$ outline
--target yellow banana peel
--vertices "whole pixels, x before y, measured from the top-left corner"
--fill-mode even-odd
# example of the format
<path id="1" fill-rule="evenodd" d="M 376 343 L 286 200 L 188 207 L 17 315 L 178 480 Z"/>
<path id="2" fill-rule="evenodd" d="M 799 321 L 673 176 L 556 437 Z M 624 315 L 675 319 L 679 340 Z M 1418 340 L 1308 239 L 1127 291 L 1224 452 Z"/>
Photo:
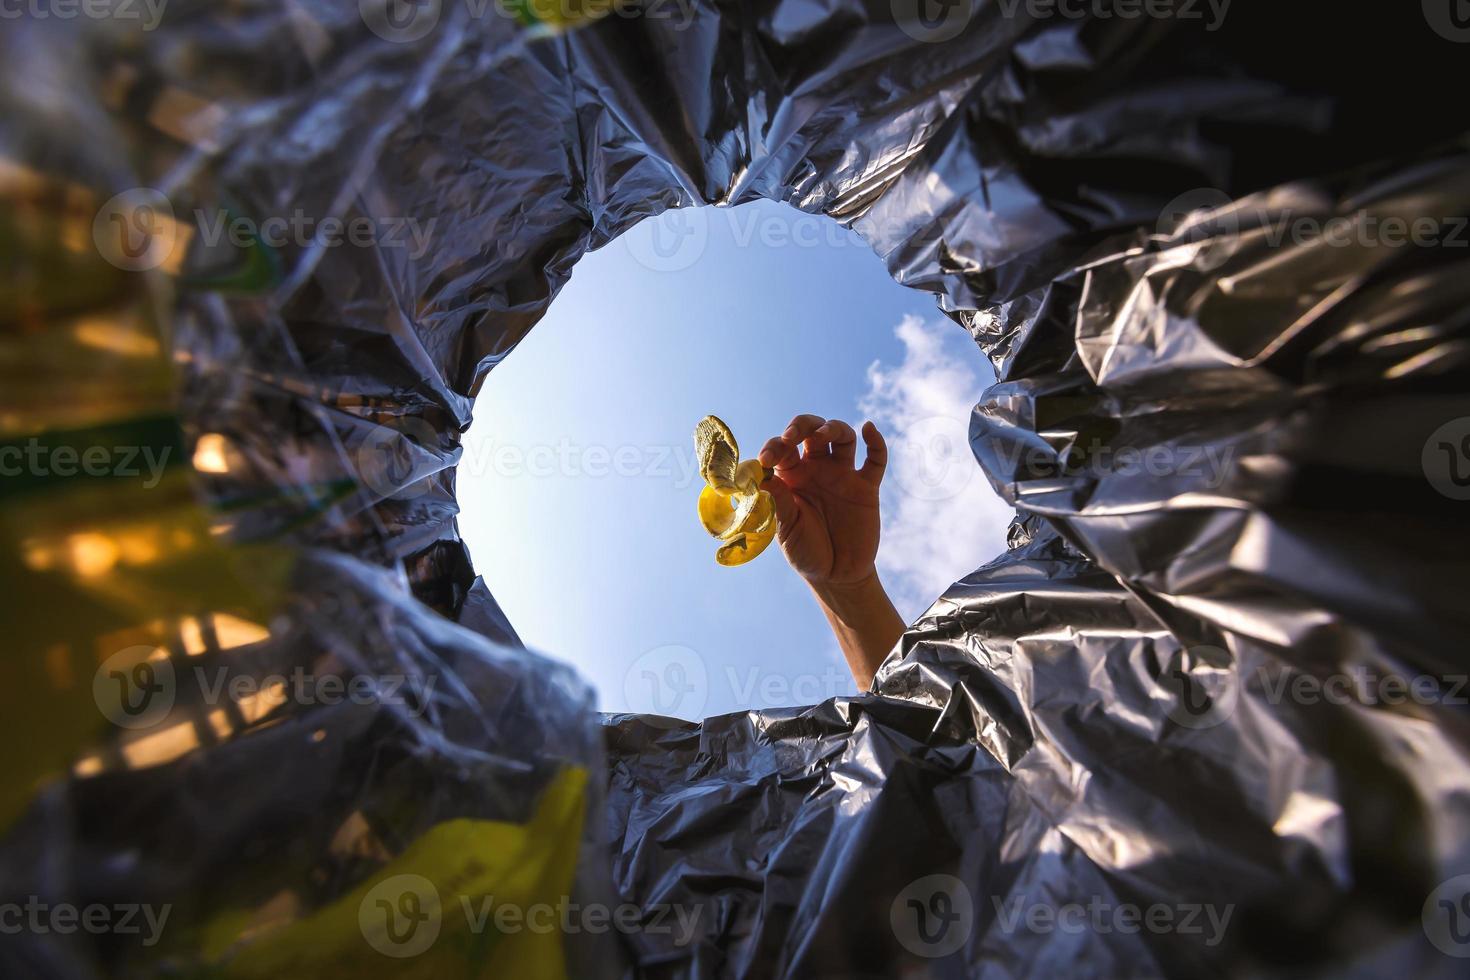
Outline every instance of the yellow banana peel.
<path id="1" fill-rule="evenodd" d="M 705 485 L 701 490 L 697 505 L 699 520 L 707 532 L 723 543 L 716 553 L 717 563 L 728 566 L 742 565 L 758 556 L 774 538 L 777 524 L 773 497 L 759 486 L 771 474 L 755 459 L 740 461 L 738 444 L 728 426 L 717 417 L 710 415 L 701 420 L 694 432 L 696 451 Z"/>

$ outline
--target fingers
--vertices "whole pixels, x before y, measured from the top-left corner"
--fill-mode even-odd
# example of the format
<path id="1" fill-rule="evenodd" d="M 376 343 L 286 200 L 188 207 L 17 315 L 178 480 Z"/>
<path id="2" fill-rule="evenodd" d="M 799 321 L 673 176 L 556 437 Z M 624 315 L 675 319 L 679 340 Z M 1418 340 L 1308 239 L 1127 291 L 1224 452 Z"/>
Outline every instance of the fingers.
<path id="1" fill-rule="evenodd" d="M 827 420 L 817 415 L 804 414 L 794 417 L 782 436 L 803 445 L 803 458 L 814 454 L 826 455 L 826 445 L 814 435 Z"/>
<path id="2" fill-rule="evenodd" d="M 854 462 L 856 450 L 856 434 L 849 424 L 840 420 L 834 419 L 828 421 L 816 430 L 813 437 L 824 445 L 830 445 L 830 452 L 833 458 L 850 465 Z"/>
<path id="3" fill-rule="evenodd" d="M 791 469 L 804 458 L 830 456 L 848 465 L 855 463 L 857 435 L 849 424 L 839 419 L 827 420 L 815 415 L 805 414 L 794 417 L 782 435 L 766 441 L 758 457 L 762 465 L 778 469 Z M 880 479 L 887 459 L 886 446 L 872 423 L 868 421 L 863 428 L 863 437 L 868 449 L 868 461 L 862 472 L 876 483 Z"/>
<path id="4" fill-rule="evenodd" d="M 803 414 L 794 417 L 783 435 L 796 441 L 801 441 L 824 424 L 827 420 L 817 415 Z"/>
<path id="5" fill-rule="evenodd" d="M 777 468 L 789 468 L 796 465 L 800 459 L 797 443 L 791 442 L 782 437 L 773 437 L 765 443 L 757 457 L 763 466 Z"/>
<path id="6" fill-rule="evenodd" d="M 881 482 L 888 460 L 888 451 L 882 435 L 871 420 L 865 422 L 862 428 L 862 434 L 866 449 L 866 459 L 858 473 L 875 486 Z"/>
<path id="7" fill-rule="evenodd" d="M 801 459 L 799 449 L 805 439 L 823 425 L 826 420 L 816 415 L 799 415 L 794 417 L 782 435 L 771 439 L 766 442 L 758 456 L 762 465 L 782 469 L 789 469 L 798 465 Z M 813 450 L 808 446 L 808 454 Z M 822 452 L 826 451 L 824 446 Z"/>

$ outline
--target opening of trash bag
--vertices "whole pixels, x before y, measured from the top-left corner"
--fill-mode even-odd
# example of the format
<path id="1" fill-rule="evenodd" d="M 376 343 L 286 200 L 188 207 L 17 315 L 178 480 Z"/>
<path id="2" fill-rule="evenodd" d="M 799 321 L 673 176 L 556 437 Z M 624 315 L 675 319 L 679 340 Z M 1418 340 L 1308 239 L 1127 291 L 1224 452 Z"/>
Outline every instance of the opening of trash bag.
<path id="1" fill-rule="evenodd" d="M 18 651 L 1 710 L 10 743 L 0 861 L 0 959 L 14 976 L 312 975 L 953 976 L 1396 972 L 1451 976 L 1470 949 L 1463 590 L 1470 445 L 1466 331 L 1467 110 L 1458 102 L 1466 34 L 1448 5 L 1407 6 L 1356 18 L 1242 5 L 961 3 L 494 5 L 362 1 L 236 8 L 193 2 L 63 17 L 44 4 L 6 21 L 0 171 L 6 261 L 1 555 Z M 954 582 L 907 629 L 865 694 L 714 717 L 597 716 L 584 679 L 523 647 L 458 537 L 455 465 L 486 379 L 542 317 L 580 257 L 664 210 L 762 199 L 825 215 L 861 235 L 899 283 L 926 291 L 992 362 L 997 383 L 977 395 L 966 437 L 987 482 L 1016 512 L 1003 553 Z M 598 615 L 596 576 L 559 583 L 571 615 Z"/>

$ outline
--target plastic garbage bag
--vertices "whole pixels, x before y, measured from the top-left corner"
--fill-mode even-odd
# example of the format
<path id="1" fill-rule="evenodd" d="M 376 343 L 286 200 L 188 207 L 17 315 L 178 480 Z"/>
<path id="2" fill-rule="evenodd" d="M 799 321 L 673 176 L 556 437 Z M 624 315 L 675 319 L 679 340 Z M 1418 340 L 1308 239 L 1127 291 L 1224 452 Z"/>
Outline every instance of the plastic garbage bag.
<path id="1" fill-rule="evenodd" d="M 7 481 L 6 585 L 21 643 L 3 714 L 10 746 L 0 882 L 6 901 L 175 910 L 151 946 L 130 933 L 23 932 L 0 945 L 7 976 L 313 973 L 709 976 L 1311 974 L 1456 975 L 1470 944 L 1465 653 L 1467 163 L 1463 33 L 1449 4 L 1401 5 L 1353 15 L 1309 5 L 655 3 L 568 11 L 367 1 L 231 5 L 171 2 L 156 23 L 25 16 L 3 32 L 1 157 L 10 279 L 5 296 L 6 447 L 175 449 L 154 487 Z M 994 362 L 999 383 L 977 397 L 970 442 L 992 486 L 1018 509 L 1009 552 L 952 586 L 905 634 L 867 695 L 696 722 L 592 715 L 582 684 L 519 646 L 455 533 L 454 466 L 478 387 L 542 314 L 580 255 L 667 207 L 760 198 L 830 215 L 862 233 L 901 282 L 930 291 Z M 602 932 L 465 929 L 456 906 L 499 893 L 522 905 L 576 897 L 634 907 L 635 922 Z M 374 682 L 364 703 L 306 704 L 256 680 L 310 674 Z M 217 720 L 191 660 L 252 681 Z M 135 717 L 169 669 L 171 709 L 135 729 Z M 655 929 L 654 910 L 673 907 L 689 928 Z M 389 704 L 385 676 L 409 693 Z"/>

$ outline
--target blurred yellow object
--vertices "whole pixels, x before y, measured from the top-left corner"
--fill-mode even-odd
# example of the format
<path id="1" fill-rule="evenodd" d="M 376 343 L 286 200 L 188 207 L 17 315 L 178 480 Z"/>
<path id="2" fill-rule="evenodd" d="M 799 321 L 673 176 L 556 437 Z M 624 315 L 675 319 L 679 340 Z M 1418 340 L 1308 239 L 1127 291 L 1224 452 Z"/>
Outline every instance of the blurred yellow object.
<path id="1" fill-rule="evenodd" d="M 596 21 L 620 9 L 633 7 L 631 0 L 502 0 L 502 9 L 513 14 L 523 25 L 532 29 L 532 36 L 562 33 Z"/>
<path id="2" fill-rule="evenodd" d="M 437 825 L 348 894 L 308 914 L 300 914 L 294 902 L 279 902 L 280 920 L 262 922 L 261 910 L 241 908 L 218 916 L 204 928 L 203 944 L 216 976 L 226 980 L 266 980 L 277 977 L 354 978 L 379 976 L 420 980 L 444 977 L 512 977 L 530 980 L 559 980 L 569 975 L 563 947 L 569 907 L 586 808 L 587 770 L 568 766 L 553 779 L 526 823 L 457 818 Z M 506 907 L 518 913 L 511 919 L 499 913 Z"/>
<path id="3" fill-rule="evenodd" d="M 701 473 L 706 481 L 697 503 L 699 519 L 705 530 L 725 544 L 717 550 L 716 559 L 719 564 L 729 566 L 744 564 L 759 555 L 774 537 L 776 528 L 774 501 L 769 493 L 758 488 L 770 474 L 757 460 L 740 461 L 738 444 L 728 426 L 713 415 L 705 417 L 696 427 L 694 437 Z"/>
<path id="4" fill-rule="evenodd" d="M 95 697 L 94 680 L 110 657 L 129 648 L 202 650 L 201 614 L 232 625 L 226 634 L 211 634 L 215 648 L 257 640 L 285 599 L 294 557 L 271 543 L 235 543 L 215 534 L 223 515 L 199 502 L 195 474 L 217 472 L 232 459 L 227 444 L 206 434 L 193 454 L 176 412 L 176 384 L 169 343 L 174 266 L 166 262 L 153 271 L 129 271 L 108 260 L 94 223 L 105 210 L 105 193 L 64 181 L 0 156 L 0 249 L 14 273 L 0 277 L 0 391 L 0 586 L 7 598 L 8 674 L 0 693 L 0 739 L 29 749 L 13 754 L 0 778 L 0 831 L 11 825 L 49 783 L 171 761 L 200 745 L 193 726 L 162 728 L 146 737 L 119 729 Z M 214 726 L 216 741 L 229 734 Z"/>

